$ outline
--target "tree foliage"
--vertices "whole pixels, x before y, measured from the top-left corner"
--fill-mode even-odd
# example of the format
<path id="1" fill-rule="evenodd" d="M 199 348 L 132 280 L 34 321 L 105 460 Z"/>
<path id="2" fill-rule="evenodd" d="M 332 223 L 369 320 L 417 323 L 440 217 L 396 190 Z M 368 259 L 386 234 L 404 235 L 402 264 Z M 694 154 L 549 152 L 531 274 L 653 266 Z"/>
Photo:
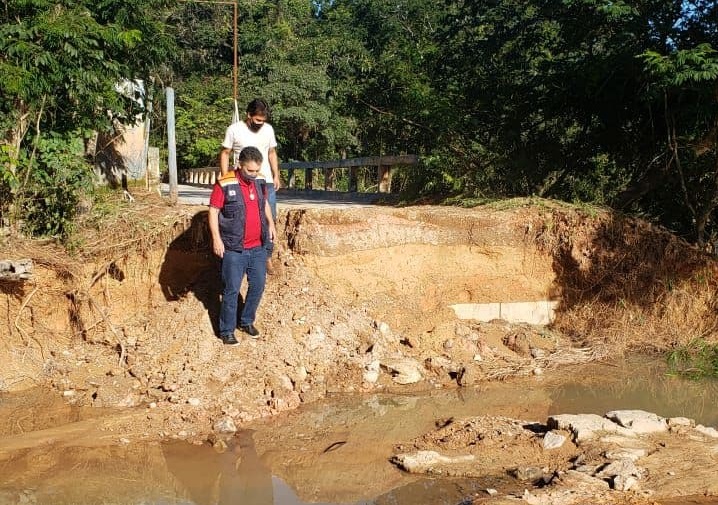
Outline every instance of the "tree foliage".
<path id="1" fill-rule="evenodd" d="M 399 187 L 424 195 L 501 197 L 531 195 L 607 205 L 650 217 L 701 243 L 718 235 L 714 214 L 718 199 L 718 5 L 709 0 L 565 0 L 559 1 L 409 0 L 238 0 L 238 108 L 241 116 L 248 100 L 260 95 L 270 102 L 281 160 L 322 160 L 345 157 L 409 153 L 421 155 L 421 167 L 398 173 Z M 2 28 L 2 101 L 4 141 L 0 153 L 9 168 L 2 172 L 0 191 L 14 191 L 26 181 L 15 167 L 37 167 L 39 140 L 45 132 L 79 132 L 111 126 L 107 109 L 129 118 L 136 107 L 113 91 L 118 78 L 154 76 L 158 86 L 175 86 L 179 168 L 215 165 L 220 142 L 233 113 L 233 10 L 231 5 L 194 2 L 55 2 L 32 0 L 6 3 Z M 156 107 L 154 139 L 164 140 L 162 107 Z"/>
<path id="2" fill-rule="evenodd" d="M 36 209 L 52 208 L 45 219 L 58 221 L 41 228 L 30 225 L 31 232 L 61 233 L 74 212 L 73 204 L 78 179 L 89 178 L 91 168 L 86 164 L 71 163 L 69 157 L 61 156 L 63 167 L 53 162 L 49 153 L 76 152 L 77 142 L 89 138 L 90 131 L 110 131 L 116 121 L 125 122 L 137 115 L 137 102 L 116 91 L 116 85 L 125 79 L 146 78 L 162 59 L 171 40 L 163 34 L 163 24 L 156 13 L 168 4 L 164 1 L 80 1 L 20 0 L 5 2 L 0 15 L 0 72 L 4 76 L 0 83 L 0 151 L 2 157 L 1 192 L 7 196 L 0 211 L 21 216 Z"/>

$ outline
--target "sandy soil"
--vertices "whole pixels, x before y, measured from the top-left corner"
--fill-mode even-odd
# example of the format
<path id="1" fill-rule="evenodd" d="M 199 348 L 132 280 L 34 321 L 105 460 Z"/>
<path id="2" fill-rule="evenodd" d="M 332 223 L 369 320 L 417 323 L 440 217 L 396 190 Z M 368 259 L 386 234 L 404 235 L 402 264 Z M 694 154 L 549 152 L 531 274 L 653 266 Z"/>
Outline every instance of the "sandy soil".
<path id="1" fill-rule="evenodd" d="M 104 230 L 85 240 L 86 249 L 71 256 L 53 244 L 5 237 L 0 244 L 0 259 L 32 258 L 36 264 L 32 282 L 0 282 L 0 315 L 8 331 L 0 341 L 0 392 L 22 391 L 39 385 L 61 398 L 65 405 L 97 412 L 120 411 L 122 415 L 98 416 L 77 424 L 74 436 L 40 429 L 49 427 L 13 416 L 0 421 L 0 463 L 42 442 L 72 445 L 78 438 L 95 445 L 174 438 L 198 442 L 219 440 L 244 424 L 320 399 L 332 392 L 408 392 L 419 389 L 466 386 L 493 379 L 531 374 L 613 353 L 611 346 L 586 347 L 582 334 L 506 322 L 459 321 L 449 306 L 456 303 L 553 299 L 566 295 L 566 264 L 582 265 L 591 254 L 574 243 L 575 261 L 562 264 L 542 240 L 555 216 L 544 206 L 520 206 L 509 209 L 459 209 L 438 207 L 331 210 L 306 209 L 282 211 L 280 218 L 281 238 L 275 260 L 277 272 L 269 277 L 257 324 L 263 334 L 256 340 L 236 332 L 242 345 L 228 349 L 215 337 L 219 294 L 218 262 L 208 250 L 205 209 L 197 207 L 171 208 L 148 199 L 127 210 L 148 217 L 144 228 Z M 396 360 L 407 360 L 421 372 L 417 384 L 397 384 Z M 510 454 L 505 443 L 482 450 L 515 458 L 533 455 L 535 450 L 519 444 Z M 440 448 L 441 442 L 427 434 L 417 445 Z M 576 304 L 575 293 L 565 297 Z"/>

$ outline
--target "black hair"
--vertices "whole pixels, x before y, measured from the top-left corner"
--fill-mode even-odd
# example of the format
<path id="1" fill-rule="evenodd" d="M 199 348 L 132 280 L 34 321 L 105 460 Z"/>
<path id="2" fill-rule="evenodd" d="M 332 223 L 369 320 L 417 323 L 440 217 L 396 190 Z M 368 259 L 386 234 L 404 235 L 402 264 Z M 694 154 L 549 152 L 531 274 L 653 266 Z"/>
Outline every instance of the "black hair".
<path id="1" fill-rule="evenodd" d="M 269 117 L 270 113 L 268 103 L 262 98 L 256 98 L 249 102 L 247 106 L 246 111 L 250 116 L 259 115 L 263 115 Z"/>
<path id="2" fill-rule="evenodd" d="M 238 157 L 238 161 L 241 163 L 248 161 L 254 161 L 261 164 L 263 160 L 263 156 L 259 149 L 253 146 L 247 146 L 241 150 Z"/>

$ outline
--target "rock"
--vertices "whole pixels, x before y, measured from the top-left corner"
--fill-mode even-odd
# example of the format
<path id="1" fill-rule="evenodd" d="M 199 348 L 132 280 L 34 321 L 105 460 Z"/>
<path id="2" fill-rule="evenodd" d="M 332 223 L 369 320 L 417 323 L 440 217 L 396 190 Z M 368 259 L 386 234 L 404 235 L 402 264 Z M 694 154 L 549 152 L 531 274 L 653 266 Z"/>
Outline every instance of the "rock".
<path id="1" fill-rule="evenodd" d="M 543 440 L 542 445 L 545 450 L 550 450 L 559 448 L 563 445 L 566 440 L 565 436 L 560 434 L 553 431 L 548 431 L 544 436 Z"/>
<path id="2" fill-rule="evenodd" d="M 630 460 L 634 462 L 641 458 L 646 456 L 648 452 L 644 449 L 634 448 L 628 448 L 612 451 L 610 450 L 605 452 L 605 457 L 610 460 L 619 460 L 626 459 Z"/>
<path id="3" fill-rule="evenodd" d="M 201 402 L 200 399 L 196 398 L 189 398 L 187 401 L 188 404 L 192 406 L 199 406 Z"/>
<path id="4" fill-rule="evenodd" d="M 327 338 L 324 332 L 320 326 L 315 326 L 309 334 L 308 332 L 306 339 L 304 343 L 309 351 L 313 351 L 317 349 L 323 345 Z"/>
<path id="5" fill-rule="evenodd" d="M 540 348 L 533 347 L 530 351 L 531 357 L 535 359 L 542 358 L 544 358 L 547 354 L 545 350 Z"/>
<path id="6" fill-rule="evenodd" d="M 474 461 L 475 457 L 472 455 L 446 456 L 440 454 L 434 451 L 419 451 L 412 453 L 399 454 L 392 457 L 390 461 L 409 473 L 425 473 L 434 471 L 436 466 L 441 465 L 462 463 Z"/>
<path id="7" fill-rule="evenodd" d="M 517 354 L 521 356 L 530 356 L 530 350 L 529 339 L 527 335 L 523 333 L 517 333 L 505 336 L 503 340 L 504 345 L 513 351 Z"/>
<path id="8" fill-rule="evenodd" d="M 387 324 L 388 323 L 375 321 L 375 323 L 374 321 L 375 326 L 383 336 L 385 336 L 389 335 L 391 331 L 389 325 Z"/>
<path id="9" fill-rule="evenodd" d="M 612 489 L 620 491 L 628 491 L 636 486 L 638 482 L 637 478 L 631 475 L 628 476 L 616 475 L 612 481 Z"/>
<path id="10" fill-rule="evenodd" d="M 712 438 L 718 438 L 718 431 L 714 428 L 710 427 L 706 427 L 700 424 L 694 427 L 695 431 L 697 431 L 702 434 L 708 436 Z"/>
<path id="11" fill-rule="evenodd" d="M 519 480 L 524 481 L 529 481 L 534 482 L 539 480 L 543 478 L 544 474 L 543 469 L 536 467 L 530 466 L 525 467 L 520 467 L 510 470 L 509 473 L 513 476 Z"/>
<path id="12" fill-rule="evenodd" d="M 7 260 L 0 261 L 0 279 L 11 281 L 18 281 L 32 279 L 33 263 L 31 259 L 24 259 L 15 261 Z"/>
<path id="13" fill-rule="evenodd" d="M 570 414 L 562 414 L 549 417 L 547 423 L 549 429 L 557 429 L 571 431 L 575 441 L 579 442 L 596 437 L 599 432 L 617 432 L 627 436 L 635 435 L 632 431 L 628 430 L 605 418 L 595 414 L 582 414 L 578 415 Z"/>
<path id="14" fill-rule="evenodd" d="M 295 379 L 297 383 L 301 383 L 305 381 L 307 378 L 308 374 L 307 369 L 303 366 L 301 365 L 296 367 L 295 372 Z"/>
<path id="15" fill-rule="evenodd" d="M 469 364 L 465 366 L 461 367 L 457 374 L 456 380 L 458 385 L 464 387 L 476 384 L 481 380 L 481 375 L 478 368 Z"/>
<path id="16" fill-rule="evenodd" d="M 599 441 L 603 443 L 617 446 L 621 448 L 640 449 L 647 449 L 651 446 L 640 439 L 636 438 L 633 434 L 631 436 L 609 435 L 602 436 Z"/>
<path id="17" fill-rule="evenodd" d="M 273 394 L 268 403 L 270 407 L 278 411 L 291 410 L 296 408 L 302 403 L 302 399 L 299 393 L 295 391 L 290 391 L 278 392 L 278 391 Z"/>
<path id="18" fill-rule="evenodd" d="M 429 370 L 439 375 L 458 372 L 459 367 L 454 362 L 447 358 L 443 356 L 433 356 L 425 360 L 425 367 Z"/>
<path id="19" fill-rule="evenodd" d="M 365 382 L 372 384 L 377 382 L 380 374 L 381 365 L 379 360 L 372 360 L 364 366 L 362 377 Z"/>
<path id="20" fill-rule="evenodd" d="M 653 413 L 640 410 L 619 410 L 606 412 L 606 417 L 637 434 L 660 433 L 668 430 L 668 425 L 665 419 Z"/>
<path id="21" fill-rule="evenodd" d="M 294 385 L 290 377 L 285 374 L 281 374 L 278 378 L 278 380 L 280 387 L 287 391 L 293 391 L 294 389 Z"/>
<path id="22" fill-rule="evenodd" d="M 215 422 L 213 426 L 214 431 L 218 433 L 225 434 L 232 434 L 237 432 L 237 428 L 232 418 L 226 417 Z"/>
<path id="23" fill-rule="evenodd" d="M 596 473 L 596 476 L 602 478 L 610 478 L 615 482 L 617 476 L 622 479 L 618 479 L 623 483 L 629 477 L 640 477 L 643 471 L 637 467 L 631 459 L 624 459 L 611 462 Z"/>
<path id="24" fill-rule="evenodd" d="M 405 358 L 385 358 L 381 360 L 381 365 L 391 373 L 393 381 L 402 384 L 410 384 L 418 382 L 423 378 L 420 370 L 421 366 L 415 359 L 403 357 Z"/>
<path id="25" fill-rule="evenodd" d="M 694 420 L 684 417 L 672 417 L 667 420 L 669 428 L 686 427 L 690 428 L 695 426 Z"/>

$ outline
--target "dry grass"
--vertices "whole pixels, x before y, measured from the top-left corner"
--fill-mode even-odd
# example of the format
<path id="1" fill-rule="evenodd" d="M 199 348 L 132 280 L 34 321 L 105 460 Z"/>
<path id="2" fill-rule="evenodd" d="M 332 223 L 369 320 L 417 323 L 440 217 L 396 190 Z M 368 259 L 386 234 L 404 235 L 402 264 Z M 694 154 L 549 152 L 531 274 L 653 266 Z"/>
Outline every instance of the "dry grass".
<path id="1" fill-rule="evenodd" d="M 70 334 L 84 335 L 89 328 L 102 326 L 104 332 L 110 335 L 109 340 L 123 348 L 121 336 L 108 317 L 107 311 L 111 303 L 109 292 L 103 284 L 107 277 L 118 280 L 130 269 L 156 278 L 150 264 L 156 262 L 157 251 L 164 251 L 179 236 L 186 237 L 185 231 L 196 217 L 197 209 L 178 206 L 174 208 L 154 193 L 135 191 L 133 203 L 123 200 L 121 192 L 106 193 L 93 208 L 79 219 L 77 230 L 65 244 L 53 239 L 32 239 L 10 234 L 0 238 L 0 259 L 31 259 L 34 266 L 33 278 L 26 282 L 0 282 L 0 293 L 6 296 L 0 316 L 7 321 L 10 333 L 4 345 L 26 349 L 30 345 L 44 353 L 44 346 L 35 335 L 41 333 L 54 342 L 67 342 Z M 68 335 L 67 330 L 59 321 L 65 319 L 52 316 L 68 313 L 72 331 Z M 201 247 L 204 236 L 189 239 L 197 247 Z"/>
<path id="2" fill-rule="evenodd" d="M 661 352 L 699 338 L 718 343 L 718 264 L 711 256 L 665 230 L 645 222 L 603 212 L 589 218 L 576 211 L 554 209 L 539 226 L 535 239 L 540 248 L 552 256 L 562 301 L 555 324 L 556 329 L 571 336 L 581 346 L 608 346 L 617 354 L 630 350 Z"/>

